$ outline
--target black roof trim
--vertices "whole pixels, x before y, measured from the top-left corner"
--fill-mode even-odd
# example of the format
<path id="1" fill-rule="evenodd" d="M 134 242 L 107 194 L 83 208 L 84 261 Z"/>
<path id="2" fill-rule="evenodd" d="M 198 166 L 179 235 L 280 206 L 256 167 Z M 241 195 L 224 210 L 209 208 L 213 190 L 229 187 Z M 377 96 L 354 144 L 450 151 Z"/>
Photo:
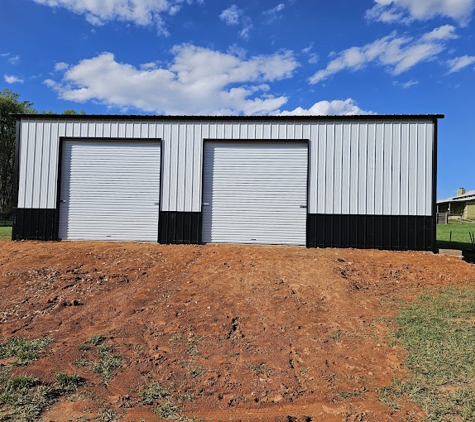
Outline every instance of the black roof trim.
<path id="1" fill-rule="evenodd" d="M 392 120 L 425 120 L 442 119 L 446 116 L 442 114 L 412 115 L 346 115 L 330 116 L 322 115 L 300 116 L 205 116 L 201 115 L 193 116 L 188 115 L 178 116 L 150 115 L 77 115 L 52 114 L 14 114 L 13 116 L 19 119 L 38 120 L 94 120 L 99 121 L 133 120 L 150 121 L 326 121 L 330 120 L 334 121 L 361 120 L 371 121 Z"/>

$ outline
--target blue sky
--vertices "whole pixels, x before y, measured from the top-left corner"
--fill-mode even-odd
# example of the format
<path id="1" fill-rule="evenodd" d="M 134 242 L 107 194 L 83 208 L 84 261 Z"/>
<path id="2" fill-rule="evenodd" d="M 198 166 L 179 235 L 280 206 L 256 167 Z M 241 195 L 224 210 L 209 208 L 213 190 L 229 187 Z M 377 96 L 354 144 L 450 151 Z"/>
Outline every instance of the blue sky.
<path id="1" fill-rule="evenodd" d="M 73 108 L 90 114 L 251 115 L 303 114 L 446 114 L 439 126 L 438 199 L 454 196 L 457 188 L 475 189 L 475 100 L 474 0 L 265 0 L 0 0 L 0 65 L 1 89 L 8 88 L 34 103 L 35 109 L 59 112 Z"/>

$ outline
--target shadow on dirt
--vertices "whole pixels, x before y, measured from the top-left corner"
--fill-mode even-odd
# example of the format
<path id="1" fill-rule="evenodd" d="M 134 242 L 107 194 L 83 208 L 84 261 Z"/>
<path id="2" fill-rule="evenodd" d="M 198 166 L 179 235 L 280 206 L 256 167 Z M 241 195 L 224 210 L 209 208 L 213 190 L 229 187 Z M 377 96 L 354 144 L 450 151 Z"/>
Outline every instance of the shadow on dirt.
<path id="1" fill-rule="evenodd" d="M 466 243 L 460 242 L 437 241 L 437 245 L 439 249 L 450 249 L 461 250 L 463 255 L 463 260 L 471 264 L 475 264 L 475 246 L 468 248 Z"/>

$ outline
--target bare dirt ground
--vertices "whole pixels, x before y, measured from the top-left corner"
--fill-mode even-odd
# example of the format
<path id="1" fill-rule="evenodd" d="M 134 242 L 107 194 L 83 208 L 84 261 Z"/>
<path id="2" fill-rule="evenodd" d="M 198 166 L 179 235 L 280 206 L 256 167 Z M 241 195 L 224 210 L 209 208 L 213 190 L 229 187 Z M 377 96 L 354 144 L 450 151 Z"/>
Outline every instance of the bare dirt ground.
<path id="1" fill-rule="evenodd" d="M 414 300 L 425 288 L 435 289 L 475 279 L 475 267 L 456 258 L 425 253 L 230 245 L 176 246 L 136 243 L 67 242 L 54 243 L 1 241 L 0 246 L 0 332 L 2 340 L 16 335 L 32 339 L 45 336 L 54 339 L 37 361 L 27 367 L 12 368 L 12 373 L 33 375 L 44 381 L 54 381 L 55 372 L 77 373 L 88 382 L 74 398 L 62 398 L 43 413 L 41 421 L 94 420 L 101 408 L 110 408 L 124 421 L 161 421 L 154 411 L 158 405 L 143 405 L 139 393 L 156 381 L 171 394 L 167 400 L 177 406 L 181 416 L 209 421 L 401 421 L 422 416 L 420 409 L 409 403 L 396 413 L 377 399 L 377 390 L 391 384 L 393 377 L 404 377 L 404 350 L 391 344 L 384 318 L 396 314 L 400 301 Z M 92 351 L 79 349 L 92 335 L 103 335 L 107 343 L 121 358 L 121 367 L 107 383 L 87 365 L 77 365 L 93 358 Z"/>

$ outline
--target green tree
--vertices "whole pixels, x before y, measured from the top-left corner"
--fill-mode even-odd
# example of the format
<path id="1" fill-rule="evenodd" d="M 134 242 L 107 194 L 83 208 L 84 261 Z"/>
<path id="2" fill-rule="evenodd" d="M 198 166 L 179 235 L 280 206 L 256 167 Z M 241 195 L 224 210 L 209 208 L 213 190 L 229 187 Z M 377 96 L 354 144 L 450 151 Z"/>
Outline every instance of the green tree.
<path id="1" fill-rule="evenodd" d="M 0 215 L 10 215 L 13 209 L 14 187 L 15 144 L 16 142 L 16 118 L 11 114 L 19 114 L 36 113 L 32 103 L 28 101 L 20 101 L 20 95 L 8 89 L 0 90 Z"/>
<path id="2" fill-rule="evenodd" d="M 63 112 L 64 115 L 84 115 L 87 113 L 83 110 L 82 110 L 79 112 L 73 109 L 65 109 Z"/>
<path id="3" fill-rule="evenodd" d="M 86 115 L 86 113 L 83 109 L 79 112 L 74 109 L 65 109 L 62 114 L 65 115 Z M 44 110 L 40 113 L 42 114 L 49 115 L 55 115 L 59 113 L 56 113 L 52 110 Z"/>

